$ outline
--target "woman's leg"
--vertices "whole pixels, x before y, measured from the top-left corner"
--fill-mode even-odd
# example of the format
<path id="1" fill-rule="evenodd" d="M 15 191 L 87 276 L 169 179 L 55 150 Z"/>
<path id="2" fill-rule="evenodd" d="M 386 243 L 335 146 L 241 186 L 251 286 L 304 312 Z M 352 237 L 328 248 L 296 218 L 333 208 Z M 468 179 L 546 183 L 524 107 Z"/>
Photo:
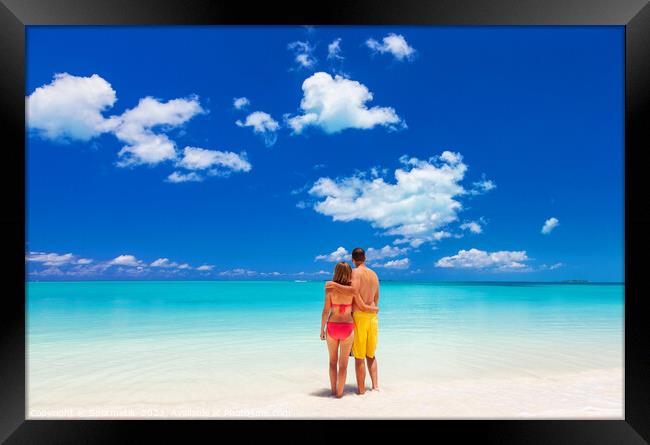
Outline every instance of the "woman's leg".
<path id="1" fill-rule="evenodd" d="M 344 340 L 340 341 L 340 352 L 338 362 L 338 369 L 337 390 L 336 395 L 338 398 L 342 397 L 345 385 L 347 373 L 347 367 L 349 358 L 349 354 L 353 344 L 354 336 L 354 331 Z"/>
<path id="2" fill-rule="evenodd" d="M 334 339 L 327 335 L 326 338 L 329 354 L 329 372 L 331 387 L 331 391 L 332 395 L 336 395 L 337 383 L 337 372 L 338 352 L 339 340 Z"/>

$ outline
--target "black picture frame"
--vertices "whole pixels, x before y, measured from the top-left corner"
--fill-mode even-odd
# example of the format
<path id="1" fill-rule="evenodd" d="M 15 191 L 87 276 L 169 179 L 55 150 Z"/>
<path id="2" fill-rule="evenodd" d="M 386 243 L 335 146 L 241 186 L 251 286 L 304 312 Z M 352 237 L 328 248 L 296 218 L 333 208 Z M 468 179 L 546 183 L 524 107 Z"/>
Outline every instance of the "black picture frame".
<path id="1" fill-rule="evenodd" d="M 433 438 L 443 433 L 481 442 L 551 444 L 641 444 L 650 441 L 650 333 L 646 321 L 643 301 L 648 295 L 644 258 L 649 246 L 650 207 L 645 194 L 650 107 L 650 7 L 647 0 L 470 0 L 442 1 L 405 0 L 341 0 L 308 4 L 270 2 L 262 3 L 198 0 L 0 0 L 0 121 L 3 128 L 4 170 L 0 177 L 3 193 L 0 231 L 5 252 L 2 271 L 3 297 L 0 307 L 0 439 L 9 443 L 127 443 L 142 440 L 134 438 L 142 434 L 186 441 L 195 434 L 207 434 L 215 440 L 223 438 L 225 433 L 249 434 L 253 427 L 259 427 L 267 437 L 277 436 L 281 429 L 309 440 L 332 437 L 332 426 L 322 421 L 240 421 L 212 420 L 197 421 L 43 420 L 26 420 L 25 389 L 25 142 L 25 25 L 114 25 L 267 24 L 490 25 L 625 25 L 625 383 L 624 420 L 501 420 L 495 421 L 444 420 L 409 422 L 393 421 L 375 422 L 363 432 L 396 433 L 396 438 L 414 440 L 414 425 Z M 341 426 L 353 427 L 352 421 L 340 421 Z"/>

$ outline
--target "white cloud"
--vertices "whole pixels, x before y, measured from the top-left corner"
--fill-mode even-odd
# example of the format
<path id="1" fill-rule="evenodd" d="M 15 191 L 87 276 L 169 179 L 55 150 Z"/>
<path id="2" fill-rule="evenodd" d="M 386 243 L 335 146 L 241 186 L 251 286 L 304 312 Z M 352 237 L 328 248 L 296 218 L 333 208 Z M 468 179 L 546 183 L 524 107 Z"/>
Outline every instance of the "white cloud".
<path id="1" fill-rule="evenodd" d="M 395 260 L 391 260 L 386 262 L 382 264 L 373 264 L 374 267 L 384 268 L 399 269 L 406 269 L 410 267 L 410 262 L 409 258 L 402 258 L 404 259 Z"/>
<path id="2" fill-rule="evenodd" d="M 66 273 L 72 276 L 84 277 L 85 276 L 98 275 L 104 272 L 108 269 L 109 265 L 105 262 L 100 262 L 100 263 L 89 265 L 77 265 L 66 271 Z"/>
<path id="3" fill-rule="evenodd" d="M 211 176 L 227 176 L 234 172 L 246 172 L 250 171 L 252 167 L 246 158 L 246 152 L 237 153 L 211 150 L 197 147 L 185 147 L 183 151 L 183 157 L 177 162 L 177 166 L 193 171 L 186 173 L 175 171 L 168 176 L 167 181 L 172 183 L 193 182 L 201 182 L 204 178 L 195 171 L 199 170 L 207 170 L 207 174 Z"/>
<path id="4" fill-rule="evenodd" d="M 456 255 L 444 257 L 440 259 L 435 263 L 436 267 L 447 268 L 486 269 L 491 269 L 499 271 L 510 271 L 527 269 L 527 265 L 522 263 L 529 260 L 525 251 L 506 251 L 488 252 L 473 248 L 468 250 L 460 250 Z"/>
<path id="5" fill-rule="evenodd" d="M 302 66 L 306 68 L 308 68 L 312 66 L 316 63 L 316 60 L 311 54 L 307 53 L 299 53 L 301 54 L 297 54 L 295 60 Z"/>
<path id="6" fill-rule="evenodd" d="M 26 116 L 28 126 L 37 131 L 45 138 L 56 140 L 66 140 L 70 139 L 86 141 L 107 131 L 107 122 L 101 112 L 113 106 L 116 100 L 116 93 L 108 82 L 96 74 L 89 77 L 80 77 L 71 75 L 67 73 L 56 73 L 51 83 L 37 88 L 26 99 Z"/>
<path id="7" fill-rule="evenodd" d="M 262 277 L 270 277 L 268 276 L 275 277 L 280 276 L 284 275 L 284 274 L 277 272 L 259 272 L 258 275 Z"/>
<path id="8" fill-rule="evenodd" d="M 342 39 L 341 38 L 337 38 L 328 45 L 328 54 L 327 58 L 330 59 L 344 59 L 341 55 L 341 50 L 340 43 Z"/>
<path id="9" fill-rule="evenodd" d="M 431 235 L 424 238 L 411 238 L 407 237 L 394 240 L 393 244 L 399 245 L 404 244 L 409 244 L 411 247 L 416 248 L 420 247 L 423 244 L 428 241 L 439 241 L 443 239 L 452 237 L 452 234 L 450 232 L 443 230 L 439 230 L 432 233 Z"/>
<path id="10" fill-rule="evenodd" d="M 211 167 L 216 161 L 217 152 L 215 151 L 194 147 L 184 147 L 184 155 L 178 164 L 180 166 L 192 170 L 199 170 Z"/>
<path id="11" fill-rule="evenodd" d="M 285 115 L 286 122 L 292 129 L 294 134 L 300 134 L 307 126 L 316 126 L 329 134 L 336 133 L 348 128 L 365 129 L 371 129 L 377 125 L 381 125 L 394 129 L 406 126 L 392 107 L 367 107 L 366 102 L 373 100 L 373 95 L 364 84 L 336 75 L 333 79 L 330 74 L 323 72 L 317 72 L 305 80 L 302 85 L 303 95 L 300 106 L 304 114 L 295 116 Z"/>
<path id="12" fill-rule="evenodd" d="M 541 230 L 542 235 L 543 234 L 550 234 L 553 229 L 558 225 L 559 225 L 559 221 L 556 217 L 552 217 L 548 219 L 547 219 L 544 224 Z"/>
<path id="13" fill-rule="evenodd" d="M 152 267 L 160 267 L 164 268 L 175 267 L 179 264 L 172 262 L 167 258 L 158 258 L 158 259 L 154 261 L 149 265 Z"/>
<path id="14" fill-rule="evenodd" d="M 124 167 L 145 164 L 152 165 L 176 158 L 176 145 L 164 133 L 183 124 L 196 115 L 205 112 L 196 96 L 184 99 L 175 99 L 164 102 L 152 97 L 143 97 L 135 107 L 127 110 L 123 113 L 106 118 L 102 113 L 113 106 L 116 100 L 116 93 L 108 82 L 96 74 L 89 77 L 74 76 L 67 73 L 55 74 L 52 83 L 38 88 L 26 98 L 27 122 L 29 128 L 36 130 L 44 137 L 55 140 L 75 140 L 87 141 L 103 133 L 111 133 L 121 141 L 127 144 L 119 151 L 117 166 Z"/>
<path id="15" fill-rule="evenodd" d="M 253 166 L 247 161 L 245 152 L 239 153 L 218 151 L 189 146 L 184 148 L 183 153 L 183 158 L 178 162 L 178 166 L 191 170 L 202 170 L 210 168 L 220 168 L 228 171 L 241 172 L 249 172 Z"/>
<path id="16" fill-rule="evenodd" d="M 92 264 L 77 264 L 71 267 L 66 268 L 64 272 L 66 275 L 80 277 L 90 276 L 94 275 L 96 276 L 103 273 L 107 271 L 110 266 L 109 262 L 102 262 L 94 263 L 94 260 Z"/>
<path id="17" fill-rule="evenodd" d="M 540 266 L 540 270 L 555 270 L 563 266 L 563 263 L 559 262 L 551 265 L 543 264 Z"/>
<path id="18" fill-rule="evenodd" d="M 317 59 L 313 55 L 313 51 L 314 49 L 309 42 L 296 41 L 288 44 L 288 49 L 294 51 L 295 61 L 299 67 L 308 69 L 313 67 L 317 63 Z"/>
<path id="19" fill-rule="evenodd" d="M 140 100 L 137 106 L 124 112 L 119 118 L 119 124 L 121 128 L 117 131 L 118 134 L 122 132 L 127 134 L 126 138 L 128 139 L 130 134 L 137 133 L 160 125 L 175 126 L 181 125 L 196 115 L 204 112 L 198 101 L 198 97 L 194 96 L 187 99 L 175 99 L 164 102 L 152 97 L 145 97 Z"/>
<path id="20" fill-rule="evenodd" d="M 239 110 L 249 105 L 250 103 L 249 99 L 245 97 L 241 97 L 237 98 L 233 98 L 233 105 L 235 108 Z"/>
<path id="21" fill-rule="evenodd" d="M 31 252 L 26 257 L 27 261 L 34 262 L 42 263 L 46 266 L 57 266 L 70 263 L 74 261 L 74 256 L 72 253 L 62 254 L 51 253 L 35 252 Z"/>
<path id="22" fill-rule="evenodd" d="M 452 236 L 451 233 L 450 233 L 446 231 L 435 231 L 432 236 L 434 240 L 438 241 L 442 239 L 451 237 Z M 418 246 L 413 246 L 416 247 Z"/>
<path id="23" fill-rule="evenodd" d="M 163 268 L 173 268 L 181 270 L 187 270 L 192 268 L 188 263 L 184 263 L 180 264 L 177 262 L 172 261 L 167 258 L 159 258 L 151 263 L 150 262 L 150 267 Z M 198 268 L 196 270 L 210 270 L 212 269 Z M 212 266 L 208 266 L 211 268 Z"/>
<path id="24" fill-rule="evenodd" d="M 482 233 L 482 227 L 478 223 L 474 221 L 469 221 L 471 222 L 464 223 L 460 225 L 460 229 L 464 230 L 468 230 L 473 233 L 478 234 Z"/>
<path id="25" fill-rule="evenodd" d="M 392 258 L 406 253 L 409 249 L 386 245 L 379 249 L 371 247 L 366 250 L 366 259 L 368 262 L 381 260 L 387 258 Z M 349 260 L 352 256 L 345 248 L 341 246 L 334 251 L 328 254 L 319 255 L 315 257 L 315 260 L 319 261 L 337 262 Z"/>
<path id="26" fill-rule="evenodd" d="M 452 165 L 460 163 L 463 159 L 461 154 L 449 151 L 445 151 L 439 156 L 440 160 Z"/>
<path id="27" fill-rule="evenodd" d="M 404 254 L 409 250 L 406 248 L 402 248 L 386 245 L 384 247 L 377 249 L 371 247 L 366 250 L 366 257 L 367 261 L 375 261 L 380 260 L 386 258 L 392 258 Z"/>
<path id="28" fill-rule="evenodd" d="M 47 277 L 52 276 L 62 276 L 66 275 L 66 272 L 57 267 L 48 267 L 48 268 L 31 272 L 30 274 L 34 276 L 43 276 Z"/>
<path id="29" fill-rule="evenodd" d="M 188 271 L 196 271 L 195 276 L 204 276 L 206 274 L 198 275 L 198 272 L 211 272 L 215 266 L 207 264 L 194 268 L 188 263 L 178 263 L 165 257 L 161 257 L 151 262 L 145 262 L 132 255 L 120 255 L 110 260 L 98 261 L 87 258 L 80 258 L 76 255 L 70 253 L 66 254 L 35 252 L 29 252 L 26 256 L 26 261 L 48 267 L 46 268 L 30 268 L 29 274 L 35 276 L 45 276 L 88 277 L 119 276 L 125 274 L 152 274 L 152 276 L 187 276 Z"/>
<path id="30" fill-rule="evenodd" d="M 491 180 L 484 179 L 480 181 L 473 182 L 473 188 L 469 190 L 468 194 L 475 195 L 481 195 L 486 193 L 496 188 L 496 184 Z"/>
<path id="31" fill-rule="evenodd" d="M 268 113 L 257 111 L 252 113 L 247 116 L 245 122 L 239 120 L 236 122 L 238 126 L 245 127 L 253 127 L 255 133 L 272 132 L 279 130 L 279 124 Z"/>
<path id="32" fill-rule="evenodd" d="M 331 272 L 327 272 L 322 270 L 315 272 L 307 272 L 303 271 L 299 272 L 286 272 L 282 273 L 277 271 L 267 272 L 260 272 L 243 268 L 234 268 L 236 269 L 225 270 L 217 274 L 224 277 L 245 278 L 276 277 L 288 276 L 293 277 L 297 277 L 327 275 L 331 275 Z"/>
<path id="33" fill-rule="evenodd" d="M 133 255 L 120 255 L 110 260 L 102 261 L 78 257 L 77 255 L 39 252 L 28 252 L 25 257 L 26 262 L 30 262 L 32 266 L 27 270 L 30 277 L 68 277 L 97 279 L 98 278 L 127 276 L 158 277 L 185 277 L 194 276 L 198 278 L 207 276 L 214 271 L 215 266 L 210 264 L 203 264 L 197 267 L 193 267 L 188 263 L 179 263 L 166 257 L 161 257 L 149 262 L 142 261 Z M 259 272 L 243 268 L 236 268 L 219 272 L 220 276 L 237 278 L 246 277 L 252 278 L 292 276 L 298 277 L 331 275 L 331 272 L 320 270 L 316 272 Z"/>
<path id="34" fill-rule="evenodd" d="M 78 256 L 71 253 L 62 254 L 39 252 L 29 252 L 26 256 L 26 261 L 36 263 L 41 263 L 45 266 L 81 265 L 87 265 L 93 262 L 93 259 L 83 258 L 79 258 Z"/>
<path id="35" fill-rule="evenodd" d="M 344 261 L 350 258 L 350 253 L 343 247 L 339 247 L 333 252 L 329 254 L 319 255 L 315 257 L 315 261 L 322 260 L 320 261 L 337 262 Z"/>
<path id="36" fill-rule="evenodd" d="M 302 271 L 295 273 L 288 273 L 283 275 L 299 276 L 300 277 L 307 276 L 312 275 L 310 276 L 327 275 L 332 276 L 333 272 L 329 272 L 321 270 L 320 270 L 316 272 L 308 272 Z"/>
<path id="37" fill-rule="evenodd" d="M 407 43 L 405 38 L 401 35 L 390 33 L 382 39 L 382 43 L 379 43 L 376 39 L 371 38 L 366 41 L 366 45 L 375 52 L 392 54 L 397 60 L 401 61 L 405 59 L 410 61 L 414 58 L 416 51 Z"/>
<path id="38" fill-rule="evenodd" d="M 268 147 L 274 145 L 277 140 L 277 135 L 276 133 L 279 128 L 279 123 L 272 118 L 269 114 L 261 111 L 255 111 L 247 116 L 244 122 L 237 120 L 236 125 L 240 127 L 252 127 L 255 134 L 259 134 L 263 136 L 265 145 Z"/>
<path id="39" fill-rule="evenodd" d="M 123 147 L 118 153 L 120 160 L 116 163 L 120 167 L 125 167 L 145 164 L 154 165 L 164 161 L 176 159 L 176 151 L 175 144 L 164 135 L 144 134 L 137 136 L 139 140 L 133 139 L 130 144 Z"/>
<path id="40" fill-rule="evenodd" d="M 146 271 L 143 267 L 139 266 L 131 268 L 118 267 L 117 270 L 116 268 L 118 274 L 135 275 L 141 275 L 145 273 Z"/>
<path id="41" fill-rule="evenodd" d="M 219 273 L 219 275 L 224 276 L 252 276 L 257 275 L 257 272 L 252 270 L 248 270 L 243 268 L 235 268 L 235 269 L 223 271 Z"/>
<path id="42" fill-rule="evenodd" d="M 332 217 L 334 221 L 345 221 L 362 220 L 367 221 L 374 227 L 384 229 L 387 235 L 402 236 L 401 243 L 409 242 L 414 248 L 427 241 L 435 241 L 451 236 L 448 232 L 439 229 L 458 219 L 456 214 L 463 209 L 457 198 L 466 192 L 460 184 L 467 169 L 460 154 L 445 152 L 441 156 L 425 161 L 404 156 L 399 159 L 404 166 L 395 170 L 395 183 L 386 182 L 383 178 L 361 173 L 350 177 L 333 179 L 324 176 L 315 182 L 309 193 L 323 199 L 315 204 L 314 209 L 318 212 Z"/>
<path id="43" fill-rule="evenodd" d="M 203 181 L 203 177 L 194 172 L 192 172 L 185 174 L 175 171 L 167 177 L 167 182 L 175 183 L 192 182 L 199 182 Z"/>
<path id="44" fill-rule="evenodd" d="M 110 266 L 140 266 L 142 262 L 136 258 L 132 255 L 120 255 L 107 263 Z"/>
<path id="45" fill-rule="evenodd" d="M 151 130 L 156 127 L 163 126 L 169 129 L 183 124 L 194 116 L 204 112 L 196 97 L 188 99 L 175 99 L 165 102 L 161 102 L 151 97 L 146 97 L 141 99 L 135 108 L 125 111 L 121 116 L 113 118 L 115 125 L 114 133 L 117 138 L 130 145 L 124 146 L 118 154 L 120 158 L 117 165 L 123 167 L 144 164 L 152 165 L 168 160 L 176 159 L 176 150 L 175 145 L 165 134 L 156 134 Z"/>
<path id="46" fill-rule="evenodd" d="M 393 244 L 397 245 L 408 244 L 412 247 L 416 248 L 423 244 L 425 241 L 421 239 L 417 238 L 413 239 L 404 238 L 400 238 L 393 241 Z"/>

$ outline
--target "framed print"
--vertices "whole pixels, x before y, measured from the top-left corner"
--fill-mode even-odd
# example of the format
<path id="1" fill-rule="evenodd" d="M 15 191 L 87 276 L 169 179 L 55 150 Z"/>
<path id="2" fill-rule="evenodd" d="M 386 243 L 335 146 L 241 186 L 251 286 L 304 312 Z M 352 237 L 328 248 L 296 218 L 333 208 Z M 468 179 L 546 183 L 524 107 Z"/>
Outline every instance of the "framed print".
<path id="1" fill-rule="evenodd" d="M 650 435 L 648 332 L 643 320 L 644 262 L 649 216 L 643 181 L 647 140 L 650 9 L 645 2 L 388 2 L 335 2 L 311 11 L 282 3 L 255 7 L 223 2 L 35 2 L 2 1 L 2 108 L 7 142 L 3 228 L 6 250 L 2 361 L 2 438 L 9 443 L 125 442 L 134 434 L 160 435 L 247 431 L 249 427 L 332 431 L 327 419 L 352 428 L 365 419 L 370 432 L 388 430 L 395 421 L 419 420 L 418 427 L 502 443 L 646 443 Z"/>

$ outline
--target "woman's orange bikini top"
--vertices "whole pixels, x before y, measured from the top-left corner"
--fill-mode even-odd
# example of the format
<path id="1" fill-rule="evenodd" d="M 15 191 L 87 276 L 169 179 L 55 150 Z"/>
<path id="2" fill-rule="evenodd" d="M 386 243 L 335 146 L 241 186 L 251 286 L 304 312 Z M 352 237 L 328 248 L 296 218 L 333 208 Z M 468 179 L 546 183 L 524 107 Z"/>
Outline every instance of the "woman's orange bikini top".
<path id="1" fill-rule="evenodd" d="M 328 293 L 330 299 L 330 303 L 332 307 L 339 306 L 339 313 L 342 314 L 344 313 L 346 308 L 352 306 L 352 303 L 348 304 L 336 304 L 332 302 L 332 296 L 338 296 L 344 299 L 350 298 L 353 300 L 358 291 L 354 288 L 350 286 L 343 285 L 333 281 L 327 281 L 325 285 L 326 292 Z"/>

